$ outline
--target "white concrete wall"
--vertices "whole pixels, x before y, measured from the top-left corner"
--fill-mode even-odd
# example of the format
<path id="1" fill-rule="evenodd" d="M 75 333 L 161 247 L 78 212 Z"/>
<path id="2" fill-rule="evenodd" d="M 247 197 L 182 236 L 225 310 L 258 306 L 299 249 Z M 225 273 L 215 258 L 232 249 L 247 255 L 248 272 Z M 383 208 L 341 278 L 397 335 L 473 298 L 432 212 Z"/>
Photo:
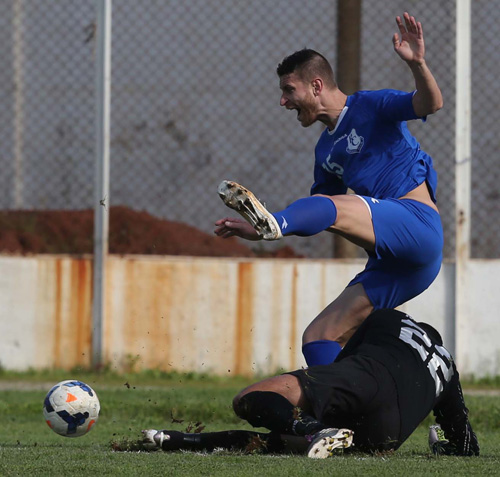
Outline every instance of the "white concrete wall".
<path id="1" fill-rule="evenodd" d="M 0 366 L 9 369 L 18 369 L 56 367 L 69 368 L 80 364 L 89 365 L 91 355 L 91 261 L 66 257 L 41 256 L 27 257 L 12 257 L 0 256 Z"/>
<path id="2" fill-rule="evenodd" d="M 112 256 L 108 261 L 107 280 L 106 321 L 104 325 L 104 355 L 110 366 L 119 370 L 129 367 L 170 370 L 242 374 L 271 373 L 281 368 L 292 369 L 305 365 L 301 352 L 301 335 L 304 328 L 317 313 L 342 291 L 345 285 L 363 266 L 364 261 L 235 259 L 174 257 Z M 0 365 L 7 369 L 89 366 L 91 351 L 91 260 L 58 256 L 0 257 Z M 469 320 L 454 326 L 454 264 L 445 263 L 438 278 L 426 292 L 400 308 L 420 321 L 427 321 L 441 332 L 447 345 L 454 349 L 455 334 L 459 344 L 456 356 L 461 374 L 500 375 L 500 321 L 497 317 L 499 296 L 496 292 L 496 278 L 500 272 L 500 261 L 470 261 L 470 281 Z"/>
<path id="3" fill-rule="evenodd" d="M 500 272 L 500 260 L 472 260 L 467 265 L 467 308 L 464 319 L 456 325 L 457 339 L 457 352 L 460 359 L 459 363 L 462 369 L 480 376 L 487 375 L 500 375 L 500 292 L 498 288 Z"/>

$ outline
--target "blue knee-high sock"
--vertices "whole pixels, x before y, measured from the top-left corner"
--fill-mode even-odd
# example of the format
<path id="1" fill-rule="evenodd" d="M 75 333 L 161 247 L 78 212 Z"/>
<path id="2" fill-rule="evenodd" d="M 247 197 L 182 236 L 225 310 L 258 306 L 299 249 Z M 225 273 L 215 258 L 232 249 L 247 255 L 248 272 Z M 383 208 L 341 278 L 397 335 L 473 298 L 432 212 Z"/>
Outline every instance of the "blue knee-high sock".
<path id="1" fill-rule="evenodd" d="M 335 205 L 331 199 L 321 196 L 310 197 L 299 199 L 283 210 L 272 214 L 277 221 L 281 229 L 282 234 L 292 234 L 300 236 L 309 236 L 314 235 L 326 229 L 335 223 L 337 216 L 337 210 Z"/>
<path id="2" fill-rule="evenodd" d="M 302 352 L 308 365 L 308 366 L 323 365 L 332 363 L 340 352 L 342 348 L 339 343 L 329 340 L 317 340 L 304 344 L 302 348 Z"/>

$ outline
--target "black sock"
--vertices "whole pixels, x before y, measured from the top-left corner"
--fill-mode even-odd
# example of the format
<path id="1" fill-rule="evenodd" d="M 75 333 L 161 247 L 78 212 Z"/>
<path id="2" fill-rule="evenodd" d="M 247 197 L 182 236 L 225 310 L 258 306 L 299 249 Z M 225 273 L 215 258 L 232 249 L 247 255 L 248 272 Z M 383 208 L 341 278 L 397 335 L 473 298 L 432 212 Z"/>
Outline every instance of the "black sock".
<path id="1" fill-rule="evenodd" d="M 237 410 L 239 416 L 246 420 L 255 427 L 264 427 L 274 432 L 302 436 L 313 434 L 327 427 L 323 423 L 308 415 L 298 408 L 293 406 L 286 398 L 279 394 L 274 392 L 254 391 L 243 396 L 239 401 Z"/>
<path id="2" fill-rule="evenodd" d="M 279 452 L 283 450 L 284 445 L 279 435 L 271 433 L 263 433 L 241 430 L 234 430 L 205 433 L 193 433 L 193 434 L 167 430 L 162 432 L 169 435 L 169 439 L 165 439 L 162 444 L 162 449 L 166 451 L 181 450 L 205 450 L 210 452 L 217 448 L 221 448 L 229 450 L 239 450 L 251 452 Z"/>
<path id="3" fill-rule="evenodd" d="M 459 378 L 459 374 L 453 364 L 454 374 L 440 402 L 433 410 L 437 422 L 441 427 L 450 445 L 450 455 L 479 455 L 479 446 L 477 438 L 468 419 L 469 412 L 466 406 Z"/>

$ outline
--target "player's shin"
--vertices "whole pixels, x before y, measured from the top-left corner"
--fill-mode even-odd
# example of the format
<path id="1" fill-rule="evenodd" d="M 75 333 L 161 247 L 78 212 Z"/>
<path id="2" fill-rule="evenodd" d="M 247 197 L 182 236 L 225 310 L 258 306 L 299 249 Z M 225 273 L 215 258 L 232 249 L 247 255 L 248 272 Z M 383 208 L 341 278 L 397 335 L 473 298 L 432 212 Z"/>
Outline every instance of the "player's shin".
<path id="1" fill-rule="evenodd" d="M 166 451 L 188 450 L 191 451 L 206 451 L 211 452 L 217 449 L 235 450 L 249 452 L 281 452 L 284 448 L 284 444 L 279 435 L 241 430 L 233 430 L 216 432 L 200 433 L 185 433 L 177 431 L 165 430 L 159 431 L 147 430 L 143 432 L 145 443 L 154 443 L 156 447 Z"/>
<path id="2" fill-rule="evenodd" d="M 320 233 L 335 223 L 337 216 L 337 210 L 333 201 L 327 197 L 321 196 L 314 196 L 300 199 L 294 202 L 284 210 L 272 214 L 279 225 L 283 235 L 311 236 Z"/>

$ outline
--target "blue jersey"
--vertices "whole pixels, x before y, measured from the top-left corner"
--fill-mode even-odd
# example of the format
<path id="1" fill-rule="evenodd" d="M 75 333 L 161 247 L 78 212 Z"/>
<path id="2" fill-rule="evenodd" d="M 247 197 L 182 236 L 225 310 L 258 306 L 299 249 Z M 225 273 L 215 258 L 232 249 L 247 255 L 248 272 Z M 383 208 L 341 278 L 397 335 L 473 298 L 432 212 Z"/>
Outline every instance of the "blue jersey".
<path id="1" fill-rule="evenodd" d="M 394 90 L 382 90 L 378 91 L 362 91 L 349 96 L 334 131 L 325 130 L 316 145 L 315 153 L 314 183 L 311 189 L 311 194 L 337 195 L 346 193 L 348 187 L 357 194 L 381 199 L 402 197 L 425 181 L 429 184 L 432 201 L 436 201 L 437 174 L 433 168 L 431 157 L 421 150 L 418 142 L 407 129 L 406 120 L 418 119 L 413 109 L 412 100 L 413 94 Z"/>

